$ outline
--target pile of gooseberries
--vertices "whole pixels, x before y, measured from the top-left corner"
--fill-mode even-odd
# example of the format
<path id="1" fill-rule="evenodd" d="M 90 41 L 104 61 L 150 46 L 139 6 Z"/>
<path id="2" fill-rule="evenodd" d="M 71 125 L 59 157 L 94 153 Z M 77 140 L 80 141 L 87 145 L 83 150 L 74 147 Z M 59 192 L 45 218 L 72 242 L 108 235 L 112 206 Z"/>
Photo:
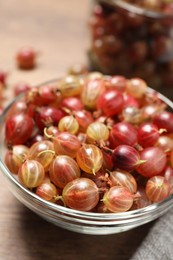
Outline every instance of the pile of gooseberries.
<path id="1" fill-rule="evenodd" d="M 169 111 L 166 103 L 162 100 L 157 92 L 148 89 L 145 81 L 139 78 L 128 79 L 122 76 L 107 76 L 98 72 L 78 71 L 71 69 L 66 75 L 59 80 L 37 87 L 31 88 L 23 94 L 23 96 L 12 104 L 5 117 L 5 141 L 6 151 L 4 160 L 11 173 L 15 175 L 23 186 L 47 201 L 76 210 L 104 213 L 117 212 L 123 212 L 140 208 L 162 201 L 173 193 L 173 113 Z"/>
<path id="2" fill-rule="evenodd" d="M 169 92 L 169 97 L 173 98 L 172 86 L 173 84 L 173 79 L 172 75 L 173 71 L 173 61 L 172 54 L 173 50 L 172 43 L 173 9 L 173 0 L 134 0 L 110 1 L 96 0 L 93 5 L 91 11 L 88 21 L 88 27 L 90 38 L 90 42 L 87 54 L 88 54 L 89 65 L 91 70 L 98 70 L 104 74 L 115 75 L 114 73 L 128 77 L 139 77 L 145 80 L 149 86 L 167 95 Z"/>

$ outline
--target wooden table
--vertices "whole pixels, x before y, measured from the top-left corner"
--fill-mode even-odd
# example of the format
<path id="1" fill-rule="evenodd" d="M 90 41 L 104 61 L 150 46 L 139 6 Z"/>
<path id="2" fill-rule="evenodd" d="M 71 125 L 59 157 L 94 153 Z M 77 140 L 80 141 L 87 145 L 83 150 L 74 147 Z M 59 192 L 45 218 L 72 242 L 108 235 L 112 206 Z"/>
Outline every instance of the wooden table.
<path id="1" fill-rule="evenodd" d="M 49 79 L 58 77 L 63 74 L 69 66 L 76 62 L 86 63 L 86 53 L 88 41 L 86 22 L 89 13 L 90 1 L 84 0 L 61 1 L 55 0 L 1 0 L 0 5 L 0 67 L 9 72 L 8 79 L 8 94 L 9 100 L 13 94 L 13 87 L 16 82 L 23 80 L 34 85 Z M 100 236 L 84 235 L 64 230 L 53 225 L 43 220 L 20 203 L 9 191 L 2 175 L 0 173 L 0 260 L 42 260 L 44 259 L 57 260 L 89 259 L 122 260 L 126 259 L 149 260 L 161 259 L 166 260 L 173 259 L 172 235 L 173 233 L 173 209 L 158 220 L 146 225 L 124 233 L 105 236 Z M 17 69 L 15 61 L 15 55 L 17 50 L 23 46 L 28 46 L 28 45 L 36 48 L 40 53 L 38 59 L 38 65 L 36 69 L 31 71 L 22 71 Z"/>

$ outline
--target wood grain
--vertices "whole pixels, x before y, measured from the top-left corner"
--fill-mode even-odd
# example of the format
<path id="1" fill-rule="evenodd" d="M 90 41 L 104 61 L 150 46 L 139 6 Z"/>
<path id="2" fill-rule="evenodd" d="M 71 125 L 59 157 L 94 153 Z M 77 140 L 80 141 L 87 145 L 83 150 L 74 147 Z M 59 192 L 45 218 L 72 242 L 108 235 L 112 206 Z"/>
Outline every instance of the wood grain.
<path id="1" fill-rule="evenodd" d="M 87 28 L 86 23 L 89 12 L 91 2 L 86 0 L 75 0 L 71 1 L 65 0 L 36 0 L 1 0 L 0 5 L 0 68 L 4 69 L 9 72 L 8 83 L 8 99 L 10 100 L 13 95 L 13 85 L 19 81 L 24 80 L 34 85 L 49 79 L 58 77 L 63 74 L 69 66 L 76 62 L 86 63 L 86 53 L 88 41 Z M 1 173 L 0 175 L 0 260 L 40 260 L 44 259 L 57 260 L 81 259 L 85 260 L 94 259 L 118 260 L 131 259 L 143 260 L 147 259 L 151 260 L 160 259 L 173 259 L 172 241 L 173 223 L 172 215 L 173 210 L 168 212 L 165 216 L 154 222 L 127 232 L 115 235 L 103 236 L 95 236 L 78 234 L 57 227 L 43 220 L 20 203 L 10 192 Z M 38 59 L 38 65 L 36 69 L 28 72 L 17 69 L 15 61 L 15 53 L 20 47 L 29 45 L 34 46 L 40 53 Z"/>

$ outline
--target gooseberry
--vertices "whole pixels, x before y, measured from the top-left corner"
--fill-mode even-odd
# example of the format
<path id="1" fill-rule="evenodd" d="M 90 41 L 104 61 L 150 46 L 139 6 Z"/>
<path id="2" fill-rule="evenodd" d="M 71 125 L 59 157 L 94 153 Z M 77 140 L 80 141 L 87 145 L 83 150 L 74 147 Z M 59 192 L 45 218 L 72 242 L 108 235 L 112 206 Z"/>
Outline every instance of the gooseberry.
<path id="1" fill-rule="evenodd" d="M 73 209 L 84 211 L 89 211 L 95 207 L 98 204 L 99 200 L 99 191 L 95 183 L 91 180 L 87 178 L 78 178 L 68 183 L 64 188 L 62 193 L 62 197 L 64 201 L 65 205 Z"/>
<path id="2" fill-rule="evenodd" d="M 46 127 L 50 126 L 51 125 L 58 125 L 59 122 L 62 117 L 63 119 L 64 113 L 61 109 L 60 111 L 60 109 L 48 106 L 44 106 L 40 107 L 36 110 L 34 118 L 36 123 L 36 124 L 40 130 L 42 130 Z"/>
<path id="3" fill-rule="evenodd" d="M 124 101 L 123 96 L 121 92 L 115 89 L 111 89 L 106 91 L 98 97 L 97 102 L 97 109 L 101 110 L 102 111 L 104 115 L 109 116 L 113 116 L 119 114 L 122 110 L 124 105 Z"/>
<path id="4" fill-rule="evenodd" d="M 19 168 L 22 164 L 27 158 L 29 150 L 29 148 L 27 146 L 23 145 L 14 145 L 11 149 L 7 151 L 5 155 L 5 159 L 4 159 L 6 164 L 8 168 L 12 173 L 17 174 L 19 169 Z"/>
<path id="5" fill-rule="evenodd" d="M 81 95 L 81 99 L 83 103 L 86 108 L 92 110 L 96 108 L 97 100 L 99 95 L 104 92 L 105 87 L 105 83 L 103 79 L 101 78 L 93 78 L 95 79 L 91 79 L 86 82 L 85 82 Z"/>
<path id="6" fill-rule="evenodd" d="M 76 111 L 80 110 L 84 109 L 84 108 L 83 104 L 79 98 L 75 97 L 67 97 L 63 99 L 61 104 L 61 108 L 62 107 L 69 109 L 71 111 L 78 110 Z"/>
<path id="7" fill-rule="evenodd" d="M 145 81 L 139 78 L 133 78 L 128 81 L 126 89 L 127 93 L 131 95 L 136 98 L 142 98 L 145 93 L 146 93 L 147 89 L 147 85 Z"/>
<path id="8" fill-rule="evenodd" d="M 109 174 L 109 182 L 111 187 L 116 186 L 121 186 L 125 187 L 132 193 L 136 193 L 137 191 L 137 183 L 133 175 L 126 171 L 120 170 L 116 170 L 114 171 L 110 171 Z"/>
<path id="9" fill-rule="evenodd" d="M 81 148 L 78 150 L 76 158 L 78 164 L 80 168 L 84 171 L 88 173 L 94 174 L 102 167 L 103 161 L 103 156 L 101 150 L 96 146 L 92 144 L 83 144 Z"/>
<path id="10" fill-rule="evenodd" d="M 94 120 L 92 115 L 89 111 L 85 110 L 76 110 L 78 111 L 74 111 L 74 113 L 73 113 L 75 118 L 77 121 L 79 125 L 79 129 L 81 132 L 85 132 L 87 128 Z"/>
<path id="11" fill-rule="evenodd" d="M 78 165 L 75 160 L 68 156 L 64 155 L 59 155 L 55 157 L 50 166 L 49 173 L 50 171 L 50 178 L 53 183 L 60 188 L 64 188 L 67 183 L 75 179 L 80 177 L 80 169 Z"/>
<path id="12" fill-rule="evenodd" d="M 110 132 L 109 139 L 110 143 L 110 147 L 113 148 L 118 147 L 116 146 L 124 144 L 127 145 L 134 146 L 137 142 L 137 131 L 133 125 L 127 122 L 120 122 L 118 123 L 113 125 L 113 126 Z"/>
<path id="13" fill-rule="evenodd" d="M 161 174 L 164 169 L 166 166 L 167 160 L 165 152 L 162 149 L 158 147 L 148 147 L 144 149 L 143 149 L 140 154 L 140 159 L 144 161 L 144 162 L 137 167 L 137 172 L 146 177 L 153 177 L 153 176 Z"/>
<path id="14" fill-rule="evenodd" d="M 15 114 L 7 119 L 5 125 L 5 138 L 7 145 L 12 146 L 12 145 L 23 144 L 28 140 L 31 135 L 33 131 L 34 125 L 33 119 L 28 115 L 23 113 L 19 113 L 21 114 Z"/>
<path id="15" fill-rule="evenodd" d="M 21 166 L 19 169 L 18 174 L 19 179 L 20 181 L 25 187 L 30 188 L 34 188 L 40 185 L 43 181 L 45 176 L 45 172 L 43 167 L 38 161 L 34 160 L 29 160 L 27 159 Z"/>
<path id="16" fill-rule="evenodd" d="M 146 147 L 152 146 L 155 145 L 158 140 L 160 135 L 158 127 L 152 123 L 145 123 L 140 126 L 139 125 L 138 132 L 138 141 L 141 146 Z"/>
<path id="17" fill-rule="evenodd" d="M 105 124 L 98 122 L 95 122 L 91 123 L 88 127 L 86 131 L 86 133 L 89 139 L 95 141 L 104 141 L 108 139 L 109 137 L 109 132 L 108 128 Z"/>
<path id="18" fill-rule="evenodd" d="M 37 54 L 35 50 L 33 48 L 29 47 L 25 47 L 23 48 L 22 48 L 17 52 L 16 59 L 18 67 L 22 69 L 33 69 L 36 65 L 36 58 Z"/>
<path id="19" fill-rule="evenodd" d="M 56 104 L 57 105 L 59 104 L 62 98 L 61 95 L 60 91 L 58 91 L 54 85 L 45 85 L 38 87 L 34 88 L 34 87 L 27 93 L 26 98 L 27 103 L 32 103 L 38 106 L 44 106 Z"/>
<path id="20" fill-rule="evenodd" d="M 63 132 L 59 133 L 52 138 L 55 152 L 59 155 L 67 155 L 73 158 L 77 157 L 76 156 L 76 154 L 79 149 L 81 145 L 81 143 L 77 137 L 77 136 L 68 132 Z"/>
<path id="21" fill-rule="evenodd" d="M 173 131 L 173 114 L 171 112 L 165 111 L 163 111 L 157 114 L 153 117 L 153 123 L 160 129 L 164 129 L 168 132 L 166 133 L 172 133 Z"/>
<path id="22" fill-rule="evenodd" d="M 50 182 L 43 182 L 42 184 L 37 187 L 35 193 L 42 198 L 48 201 L 54 201 L 55 199 L 58 194 L 56 186 Z"/>
<path id="23" fill-rule="evenodd" d="M 141 161 L 139 152 L 134 148 L 132 146 L 126 145 L 119 145 L 113 150 L 112 155 L 112 159 L 114 167 L 124 170 L 129 171 L 131 171 L 137 168 L 137 166 L 144 163 L 144 161 Z"/>
<path id="24" fill-rule="evenodd" d="M 60 119 L 58 125 L 58 130 L 61 132 L 66 132 L 66 131 L 72 134 L 76 134 L 78 132 L 79 126 L 78 122 L 74 116 L 72 115 L 68 115 L 70 116 L 65 116 Z"/>
<path id="25" fill-rule="evenodd" d="M 150 201 L 151 200 L 153 202 L 159 202 L 165 199 L 169 196 L 171 188 L 170 185 L 166 179 L 162 176 L 154 176 L 148 180 L 146 186 L 146 194 Z"/>
<path id="26" fill-rule="evenodd" d="M 105 193 L 103 197 L 103 203 L 106 205 L 107 209 L 111 211 L 112 212 L 123 212 L 127 211 L 131 208 L 133 204 L 134 196 L 126 187 L 120 186 L 115 186 L 111 188 L 106 192 Z"/>
<path id="27" fill-rule="evenodd" d="M 68 75 L 66 76 L 61 78 L 61 79 L 58 83 L 58 89 L 61 93 L 63 97 L 69 97 L 73 96 L 80 95 L 82 90 L 82 82 L 79 77 L 78 77 L 74 75 Z"/>
<path id="28" fill-rule="evenodd" d="M 40 140 L 42 141 L 35 142 L 30 148 L 28 154 L 28 159 L 36 160 L 37 161 L 41 163 L 45 170 L 48 170 L 49 166 L 53 159 L 55 155 L 54 147 L 52 142 L 47 140 Z"/>

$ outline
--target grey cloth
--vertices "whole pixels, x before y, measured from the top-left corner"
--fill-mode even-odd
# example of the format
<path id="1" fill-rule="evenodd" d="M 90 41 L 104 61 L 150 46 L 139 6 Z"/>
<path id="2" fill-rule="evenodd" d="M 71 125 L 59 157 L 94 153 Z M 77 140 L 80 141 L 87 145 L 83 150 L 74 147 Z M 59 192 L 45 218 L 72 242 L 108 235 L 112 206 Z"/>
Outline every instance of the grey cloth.
<path id="1" fill-rule="evenodd" d="M 131 258 L 133 260 L 172 260 L 173 258 L 173 207 L 172 209 L 157 220 L 153 222 L 149 230 L 148 234 L 147 234 L 138 248 Z M 145 225 L 143 227 L 145 230 Z"/>

